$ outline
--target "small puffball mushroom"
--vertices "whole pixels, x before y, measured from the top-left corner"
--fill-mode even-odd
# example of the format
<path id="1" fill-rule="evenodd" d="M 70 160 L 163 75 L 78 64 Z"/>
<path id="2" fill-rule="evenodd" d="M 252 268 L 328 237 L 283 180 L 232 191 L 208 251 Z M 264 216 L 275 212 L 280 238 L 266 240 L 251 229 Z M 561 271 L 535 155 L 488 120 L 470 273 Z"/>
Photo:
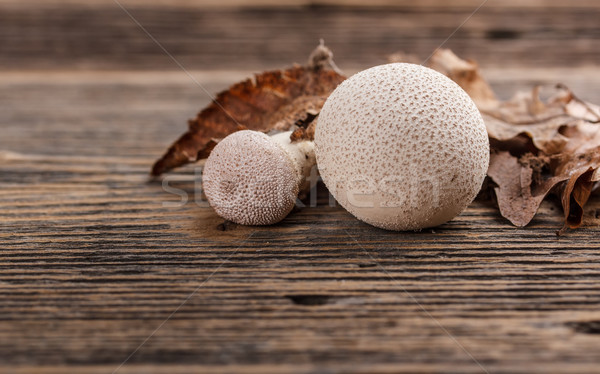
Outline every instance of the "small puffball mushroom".
<path id="1" fill-rule="evenodd" d="M 483 119 L 470 97 L 453 81 L 434 70 L 414 64 L 394 63 L 374 67 L 361 72 L 344 81 L 329 97 L 321 110 L 315 133 L 315 149 L 319 171 L 327 187 L 341 205 L 360 220 L 381 228 L 395 230 L 412 230 L 436 226 L 449 221 L 464 210 L 478 194 L 487 171 L 489 160 L 489 142 Z"/>
<path id="2" fill-rule="evenodd" d="M 210 204 L 218 215 L 230 221 L 245 225 L 267 225 L 277 223 L 287 216 L 294 206 L 299 193 L 307 188 L 310 183 L 306 178 L 315 164 L 314 145 L 312 141 L 301 141 L 292 143 L 290 139 L 291 131 L 269 136 L 258 131 L 242 130 L 229 135 L 216 145 L 205 163 L 202 181 L 204 191 Z"/>

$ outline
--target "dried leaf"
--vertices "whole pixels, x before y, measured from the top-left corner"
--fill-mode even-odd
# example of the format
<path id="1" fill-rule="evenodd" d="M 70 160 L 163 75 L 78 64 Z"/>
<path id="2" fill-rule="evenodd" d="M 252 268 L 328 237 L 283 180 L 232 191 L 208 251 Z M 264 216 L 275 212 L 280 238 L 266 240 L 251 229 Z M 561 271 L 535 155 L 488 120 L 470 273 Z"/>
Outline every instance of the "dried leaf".
<path id="1" fill-rule="evenodd" d="M 597 126 L 592 129 L 587 127 L 594 122 L 587 120 L 593 117 L 593 113 L 585 109 L 588 104 L 578 100 L 565 86 L 557 86 L 552 96 L 544 103 L 539 97 L 540 87 L 536 87 L 529 93 L 519 92 L 510 100 L 499 104 L 496 108 L 488 108 L 482 112 L 490 138 L 505 142 L 520 136 L 525 136 L 531 139 L 536 149 L 548 154 L 555 154 L 563 152 L 573 152 L 583 141 L 587 142 L 590 138 L 590 129 L 595 137 Z M 586 135 L 581 137 L 574 134 Z M 594 118 L 596 122 L 600 117 Z"/>
<path id="2" fill-rule="evenodd" d="M 520 164 L 518 158 L 513 156 L 508 152 L 491 153 L 488 175 L 498 186 L 494 188 L 497 197 L 500 213 L 512 223 L 517 226 L 524 226 L 529 223 L 537 211 L 539 205 L 544 198 L 546 194 L 533 195 L 531 189 L 532 179 L 532 169 L 526 165 Z"/>
<path id="3" fill-rule="evenodd" d="M 568 176 L 568 181 L 558 186 L 558 194 L 561 198 L 565 220 L 565 225 L 562 230 L 569 228 L 573 229 L 578 227 L 582 224 L 583 214 L 583 208 L 588 199 L 595 184 L 600 179 L 598 171 L 600 167 L 600 146 L 585 153 L 580 153 L 569 158 L 569 160 L 562 160 L 557 169 L 556 174 Z"/>
<path id="4" fill-rule="evenodd" d="M 296 122 L 318 114 L 327 97 L 345 78 L 333 63 L 331 51 L 322 43 L 313 51 L 306 66 L 295 66 L 283 71 L 268 71 L 234 85 L 226 91 L 221 92 L 211 104 L 200 112 L 196 118 L 189 121 L 189 129 L 167 151 L 164 156 L 155 163 L 151 173 L 156 176 L 175 168 L 208 156 L 216 140 L 241 129 L 249 129 L 267 132 L 273 130 L 290 130 Z"/>
<path id="5" fill-rule="evenodd" d="M 547 176 L 544 169 L 548 161 L 540 157 L 527 154 L 520 158 L 514 156 L 507 152 L 492 152 L 490 159 L 490 166 L 488 170 L 488 175 L 497 186 L 494 188 L 501 214 L 516 226 L 522 227 L 528 224 L 535 215 L 541 203 L 550 191 L 559 183 L 568 178 L 563 176 Z"/>
<path id="6" fill-rule="evenodd" d="M 517 226 L 525 226 L 531 221 L 544 198 L 550 193 L 555 193 L 560 197 L 564 212 L 565 228 L 577 228 L 582 224 L 583 208 L 600 176 L 600 107 L 580 100 L 569 89 L 562 85 L 553 86 L 550 97 L 545 101 L 540 98 L 541 87 L 534 87 L 531 92 L 519 92 L 509 101 L 499 101 L 481 75 L 475 62 L 462 60 L 448 50 L 438 50 L 431 59 L 431 67 L 447 75 L 459 84 L 474 100 L 481 112 L 488 131 L 492 148 L 488 175 L 497 186 L 495 190 L 501 214 Z"/>
<path id="7" fill-rule="evenodd" d="M 303 140 L 314 140 L 314 138 L 318 114 L 313 114 L 309 113 L 309 115 L 303 120 L 297 122 L 296 125 L 298 128 L 292 133 L 290 137 L 292 142 L 295 142 Z"/>

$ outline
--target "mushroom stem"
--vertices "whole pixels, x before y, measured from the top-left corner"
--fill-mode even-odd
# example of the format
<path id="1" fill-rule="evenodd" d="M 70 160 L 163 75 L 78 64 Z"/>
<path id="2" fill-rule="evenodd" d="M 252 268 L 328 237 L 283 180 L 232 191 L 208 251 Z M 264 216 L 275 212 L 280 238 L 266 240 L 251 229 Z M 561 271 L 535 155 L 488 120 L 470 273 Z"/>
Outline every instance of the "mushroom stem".
<path id="1" fill-rule="evenodd" d="M 221 217 L 239 224 L 252 225 L 267 225 L 279 222 L 292 210 L 299 195 L 302 197 L 310 188 L 309 176 L 316 162 L 313 142 L 307 140 L 296 142 L 290 140 L 291 131 L 269 136 L 257 131 L 244 130 L 229 135 L 216 146 L 207 160 L 203 172 L 203 188 L 210 204 Z"/>
<path id="2" fill-rule="evenodd" d="M 298 175 L 299 197 L 303 198 L 310 189 L 310 181 L 309 177 L 312 169 L 316 164 L 316 160 L 313 141 L 305 140 L 294 142 L 292 142 L 290 137 L 293 131 L 287 131 L 270 136 L 271 139 L 284 149 L 290 158 L 294 163 L 296 167 Z"/>

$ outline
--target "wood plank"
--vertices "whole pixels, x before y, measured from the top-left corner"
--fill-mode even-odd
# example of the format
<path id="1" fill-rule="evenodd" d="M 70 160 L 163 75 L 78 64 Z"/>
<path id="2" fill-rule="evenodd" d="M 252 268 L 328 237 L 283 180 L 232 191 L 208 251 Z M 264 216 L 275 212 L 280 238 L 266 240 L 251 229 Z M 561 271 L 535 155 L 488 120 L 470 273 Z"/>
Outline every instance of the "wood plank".
<path id="1" fill-rule="evenodd" d="M 155 5 L 146 2 L 124 3 L 136 19 L 185 67 L 192 70 L 215 69 L 250 69 L 278 68 L 294 61 L 302 63 L 321 37 L 332 48 L 340 65 L 355 68 L 378 64 L 385 60 L 385 55 L 402 50 L 425 58 L 447 38 L 473 11 L 473 6 L 450 6 L 437 0 L 434 6 L 427 7 L 411 5 L 392 7 L 337 6 L 317 3 L 290 7 L 182 7 L 178 5 Z M 14 6 L 6 3 L 0 3 L 0 65 L 2 70 L 27 69 L 106 69 L 110 70 L 163 69 L 178 70 L 177 65 L 112 1 L 61 4 L 37 2 L 37 7 Z M 579 66 L 596 65 L 600 59 L 598 45 L 600 34 L 597 24 L 600 7 L 587 2 L 576 8 L 568 3 L 569 7 L 538 7 L 484 6 L 458 30 L 446 44 L 460 55 L 478 60 L 482 65 L 502 67 Z"/>
<path id="2" fill-rule="evenodd" d="M 148 182 L 149 165 L 185 127 L 185 121 L 209 100 L 197 86 L 177 73 L 145 72 L 54 73 L 0 73 L 0 97 L 8 110 L 0 111 L 0 249 L 0 362 L 4 373 L 111 373 L 193 292 L 187 303 L 117 372 L 122 373 L 183 372 L 290 373 L 327 372 L 371 373 L 460 372 L 594 373 L 599 365 L 600 281 L 599 198 L 594 196 L 586 212 L 584 227 L 559 238 L 554 233 L 562 224 L 557 202 L 546 202 L 529 228 L 512 227 L 489 201 L 477 201 L 455 220 L 438 228 L 408 233 L 386 232 L 361 223 L 337 206 L 330 206 L 326 189 L 317 190 L 317 206 L 297 210 L 277 226 L 267 227 L 219 226 L 222 220 L 198 198 L 197 166 L 184 167 L 168 177 L 168 184 L 186 193 L 189 201 L 181 206 L 180 196 L 166 191 L 160 181 Z M 513 70 L 489 69 L 490 82 L 506 96 L 516 88 L 535 82 L 552 82 L 557 75 L 581 89 L 579 96 L 597 98 L 598 74 L 586 69 Z M 247 72 L 195 73 L 211 92 L 221 89 Z"/>
<path id="3" fill-rule="evenodd" d="M 398 8 L 409 7 L 429 9 L 434 8 L 444 8 L 448 9 L 465 8 L 474 9 L 482 4 L 480 0 L 455 0 L 451 2 L 443 0 L 423 0 L 416 2 L 412 0 L 372 0 L 368 2 L 353 0 L 288 0 L 284 2 L 273 0 L 205 0 L 201 1 L 189 0 L 121 0 L 120 3 L 127 7 L 151 4 L 156 7 L 171 7 L 176 6 L 183 9 L 192 8 L 201 9 L 253 7 L 296 7 L 319 6 L 360 6 L 366 8 L 379 7 Z M 600 7 L 596 0 L 573 0 L 566 2 L 559 0 L 503 0 L 505 1 L 485 3 L 485 7 L 500 8 L 514 7 L 521 8 L 589 8 Z M 80 4 L 78 0 L 31 0 L 26 3 L 18 0 L 0 0 L 0 5 L 14 8 L 18 7 L 25 8 L 49 6 L 47 7 L 70 6 Z M 86 0 L 86 6 L 97 6 L 106 5 L 106 0 Z"/>

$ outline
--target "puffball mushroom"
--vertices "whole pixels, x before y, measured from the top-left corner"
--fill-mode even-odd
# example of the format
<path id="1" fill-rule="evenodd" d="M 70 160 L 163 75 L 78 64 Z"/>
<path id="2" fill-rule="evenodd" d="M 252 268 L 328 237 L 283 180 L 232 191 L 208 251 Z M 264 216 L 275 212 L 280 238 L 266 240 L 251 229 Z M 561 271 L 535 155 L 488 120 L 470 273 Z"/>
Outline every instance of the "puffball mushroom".
<path id="1" fill-rule="evenodd" d="M 245 225 L 267 225 L 277 223 L 287 216 L 294 206 L 299 193 L 307 189 L 310 182 L 306 179 L 315 163 L 314 146 L 313 141 L 301 141 L 292 143 L 290 139 L 291 131 L 281 133 L 271 136 L 256 131 L 244 130 L 229 135 L 216 145 L 205 163 L 202 180 L 203 188 L 209 203 L 218 215 L 230 221 Z"/>
<path id="2" fill-rule="evenodd" d="M 482 117 L 470 97 L 453 81 L 434 70 L 418 65 L 403 63 L 393 63 L 374 67 L 358 73 L 340 84 L 329 97 L 321 110 L 315 133 L 315 151 L 320 174 L 329 190 L 341 205 L 360 220 L 381 228 L 395 230 L 412 230 L 436 226 L 449 221 L 464 210 L 478 194 L 486 174 L 489 162 L 489 141 Z"/>

